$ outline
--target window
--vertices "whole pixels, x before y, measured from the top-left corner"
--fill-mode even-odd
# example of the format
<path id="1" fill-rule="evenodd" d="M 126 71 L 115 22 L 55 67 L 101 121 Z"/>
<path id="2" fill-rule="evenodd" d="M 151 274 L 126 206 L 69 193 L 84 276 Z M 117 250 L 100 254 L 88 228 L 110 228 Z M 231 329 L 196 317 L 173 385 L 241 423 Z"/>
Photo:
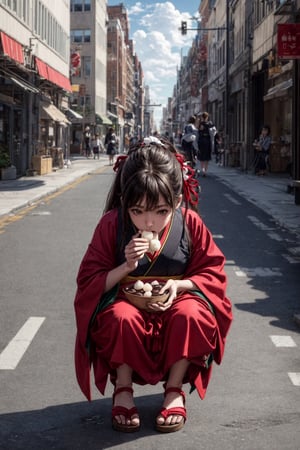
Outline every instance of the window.
<path id="1" fill-rule="evenodd" d="M 91 10 L 91 0 L 71 0 L 71 2 L 70 6 L 71 12 L 80 12 L 84 11 L 86 12 Z"/>
<path id="2" fill-rule="evenodd" d="M 88 77 L 90 77 L 91 73 L 91 58 L 90 56 L 87 56 L 83 57 L 82 67 L 83 71 L 83 76 Z"/>
<path id="3" fill-rule="evenodd" d="M 71 33 L 71 38 L 72 42 L 76 43 L 80 43 L 84 42 L 86 43 L 91 41 L 91 31 L 88 29 L 84 30 L 72 30 Z"/>

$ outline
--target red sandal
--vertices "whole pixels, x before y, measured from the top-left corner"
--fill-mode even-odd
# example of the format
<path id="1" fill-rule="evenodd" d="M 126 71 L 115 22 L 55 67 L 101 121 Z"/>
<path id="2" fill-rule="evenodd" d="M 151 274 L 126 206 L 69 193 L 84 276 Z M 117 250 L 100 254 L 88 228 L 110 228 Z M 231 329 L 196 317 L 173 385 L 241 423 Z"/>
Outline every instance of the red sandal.
<path id="1" fill-rule="evenodd" d="M 187 418 L 186 407 L 178 407 L 168 408 L 162 407 L 160 411 L 158 416 L 162 416 L 166 420 L 169 416 L 174 415 L 178 415 L 183 417 L 180 422 L 173 424 L 160 424 L 156 423 L 156 430 L 160 432 L 166 433 L 175 432 L 181 429 L 184 425 Z M 180 388 L 174 387 L 168 387 L 164 393 L 164 397 L 171 392 L 177 392 L 183 397 L 183 401 L 185 405 L 185 394 Z"/>
<path id="2" fill-rule="evenodd" d="M 138 411 L 135 406 L 129 409 L 123 406 L 113 406 L 112 411 L 112 426 L 114 430 L 120 431 L 128 433 L 138 431 L 140 428 L 140 424 L 126 424 L 120 423 L 116 420 L 115 416 L 121 415 L 125 417 L 126 421 L 129 420 L 131 421 L 133 416 L 136 414 L 138 415 Z M 121 387 L 114 390 L 113 396 L 113 404 L 116 396 L 120 393 L 125 391 L 129 392 L 133 395 L 133 389 L 130 387 Z"/>

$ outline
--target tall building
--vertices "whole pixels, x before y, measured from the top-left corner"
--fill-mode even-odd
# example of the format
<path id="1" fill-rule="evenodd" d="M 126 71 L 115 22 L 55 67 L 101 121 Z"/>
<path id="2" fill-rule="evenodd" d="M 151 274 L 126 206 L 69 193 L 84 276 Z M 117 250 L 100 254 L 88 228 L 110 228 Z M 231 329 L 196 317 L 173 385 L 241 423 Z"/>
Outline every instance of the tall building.
<path id="1" fill-rule="evenodd" d="M 29 0 L 25 2 L 9 2 L 5 0 L 0 0 L 0 32 L 1 36 L 0 59 L 0 142 L 1 156 L 6 152 L 17 176 L 25 175 L 28 170 L 35 169 L 39 171 L 50 171 L 53 163 L 59 166 L 68 152 L 69 132 L 69 122 L 64 113 L 68 110 L 68 94 L 72 91 L 69 79 L 69 7 L 69 1 L 52 0 L 51 5 L 45 0 Z"/>
<path id="2" fill-rule="evenodd" d="M 119 136 L 120 148 L 121 152 L 127 146 L 130 138 L 135 135 L 140 137 L 144 134 L 143 97 L 144 92 L 142 67 L 134 50 L 133 42 L 129 37 L 129 25 L 127 11 L 123 4 L 108 6 L 108 33 L 107 37 L 108 41 L 107 60 L 107 92 L 108 114 L 113 122 Z"/>
<path id="3" fill-rule="evenodd" d="M 79 152 L 83 141 L 83 135 L 84 129 L 88 126 L 92 133 L 97 133 L 103 136 L 106 132 L 108 127 L 112 125 L 112 121 L 107 117 L 107 91 L 106 87 L 107 61 L 107 29 L 108 21 L 106 0 L 71 0 L 70 11 L 71 11 L 70 20 L 71 32 L 70 30 L 71 44 L 71 71 L 72 91 L 70 120 L 72 121 L 72 144 L 71 148 L 74 153 Z"/>

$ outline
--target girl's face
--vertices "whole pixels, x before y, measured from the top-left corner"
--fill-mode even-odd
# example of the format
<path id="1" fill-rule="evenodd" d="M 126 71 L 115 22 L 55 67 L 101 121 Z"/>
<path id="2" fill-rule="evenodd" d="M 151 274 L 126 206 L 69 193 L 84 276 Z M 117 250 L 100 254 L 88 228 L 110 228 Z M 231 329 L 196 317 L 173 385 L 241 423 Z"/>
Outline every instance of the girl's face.
<path id="1" fill-rule="evenodd" d="M 128 212 L 131 220 L 135 226 L 139 231 L 150 231 L 154 232 L 158 234 L 163 230 L 170 221 L 173 213 L 173 210 L 160 195 L 158 205 L 154 209 L 150 210 L 146 210 L 146 199 L 144 198 L 141 203 L 133 206 L 129 208 Z M 177 205 L 180 206 L 181 198 Z"/>

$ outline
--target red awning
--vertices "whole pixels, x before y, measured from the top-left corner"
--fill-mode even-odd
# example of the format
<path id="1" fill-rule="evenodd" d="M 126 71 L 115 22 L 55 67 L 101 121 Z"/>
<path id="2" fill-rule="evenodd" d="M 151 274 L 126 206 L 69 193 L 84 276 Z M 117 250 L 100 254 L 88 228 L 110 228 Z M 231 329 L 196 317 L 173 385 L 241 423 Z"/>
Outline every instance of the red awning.
<path id="1" fill-rule="evenodd" d="M 5 55 L 21 64 L 24 64 L 24 58 L 23 49 L 22 45 L 1 31 L 1 40 L 2 44 L 3 52 Z"/>
<path id="2" fill-rule="evenodd" d="M 72 92 L 72 89 L 71 84 L 69 79 L 56 70 L 51 67 L 43 61 L 36 57 L 36 59 L 35 57 L 38 72 L 41 77 L 46 79 L 51 82 L 64 89 L 67 91 Z"/>
<path id="3" fill-rule="evenodd" d="M 43 61 L 36 57 L 37 58 L 35 58 L 38 71 L 39 75 L 43 78 L 48 79 L 48 77 L 47 64 L 43 62 Z"/>

